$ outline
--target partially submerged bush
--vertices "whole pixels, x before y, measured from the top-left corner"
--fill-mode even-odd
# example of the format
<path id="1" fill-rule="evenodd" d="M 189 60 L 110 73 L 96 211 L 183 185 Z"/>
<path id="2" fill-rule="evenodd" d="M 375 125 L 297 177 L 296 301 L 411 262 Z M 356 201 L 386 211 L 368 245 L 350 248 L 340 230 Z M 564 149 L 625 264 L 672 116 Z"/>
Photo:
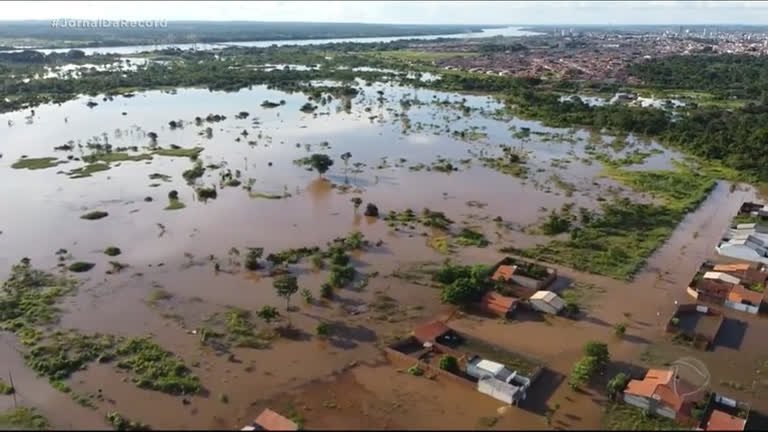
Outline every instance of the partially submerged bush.
<path id="1" fill-rule="evenodd" d="M 92 211 L 90 212 L 85 214 L 81 216 L 81 219 L 90 220 L 96 220 L 101 219 L 108 216 L 108 212 L 102 211 Z"/>
<path id="2" fill-rule="evenodd" d="M 117 247 L 113 246 L 110 246 L 105 249 L 104 253 L 107 255 L 112 257 L 117 256 L 121 254 L 121 249 Z"/>
<path id="3" fill-rule="evenodd" d="M 86 262 L 82 262 L 78 261 L 71 264 L 68 268 L 70 271 L 75 272 L 86 272 L 92 269 L 95 265 L 94 263 Z"/>

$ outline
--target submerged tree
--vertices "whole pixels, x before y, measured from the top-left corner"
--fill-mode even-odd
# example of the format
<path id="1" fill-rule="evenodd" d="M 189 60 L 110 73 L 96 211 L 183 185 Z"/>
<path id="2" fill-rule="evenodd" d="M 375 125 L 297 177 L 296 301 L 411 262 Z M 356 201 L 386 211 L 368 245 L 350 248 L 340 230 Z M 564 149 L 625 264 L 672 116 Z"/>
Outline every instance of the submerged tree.
<path id="1" fill-rule="evenodd" d="M 355 197 L 351 199 L 350 202 L 352 202 L 354 207 L 355 212 L 356 214 L 358 210 L 362 203 L 362 199 L 359 197 Z"/>
<path id="2" fill-rule="evenodd" d="M 275 307 L 271 306 L 265 305 L 257 312 L 257 316 L 268 324 L 280 317 L 279 311 Z"/>
<path id="3" fill-rule="evenodd" d="M 274 280 L 273 285 L 275 289 L 278 296 L 286 299 L 286 310 L 288 310 L 290 306 L 290 300 L 291 296 L 295 294 L 299 289 L 296 277 L 291 275 L 283 275 L 278 277 Z"/>
<path id="4" fill-rule="evenodd" d="M 328 155 L 324 154 L 312 154 L 308 160 L 308 164 L 315 170 L 318 172 L 319 176 L 325 174 L 334 163 L 332 159 Z"/>

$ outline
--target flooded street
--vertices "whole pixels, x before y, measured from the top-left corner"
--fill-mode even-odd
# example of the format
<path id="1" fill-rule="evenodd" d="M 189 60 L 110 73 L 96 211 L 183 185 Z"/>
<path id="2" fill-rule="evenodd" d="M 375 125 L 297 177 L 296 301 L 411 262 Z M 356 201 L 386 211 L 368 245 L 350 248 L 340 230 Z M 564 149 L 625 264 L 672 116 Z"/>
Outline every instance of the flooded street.
<path id="1" fill-rule="evenodd" d="M 158 428 L 240 428 L 270 402 L 310 405 L 305 414 L 310 428 L 429 428 L 440 415 L 442 426 L 478 428 L 478 417 L 494 417 L 499 403 L 479 394 L 454 392 L 448 383 L 415 378 L 382 365 L 381 347 L 394 337 L 407 334 L 415 323 L 445 311 L 437 290 L 389 276 L 401 267 L 417 262 L 441 263 L 446 256 L 428 245 L 428 236 L 391 229 L 385 220 L 362 216 L 366 203 L 374 203 L 381 213 L 426 208 L 443 212 L 458 224 L 482 231 L 492 243 L 488 248 L 461 247 L 451 258 L 459 262 L 491 264 L 499 260 L 501 246 L 527 247 L 548 240 L 525 229 L 538 224 L 547 212 L 568 203 L 594 210 L 609 195 L 645 198 L 603 175 L 604 164 L 593 158 L 587 146 L 603 148 L 588 131 L 546 128 L 535 122 L 494 116 L 503 105 L 491 98 L 360 82 L 363 93 L 353 98 L 348 111 L 339 97 L 320 103 L 314 114 L 299 111 L 307 97 L 258 86 L 232 94 L 187 88 L 170 94 L 154 91 L 109 100 L 85 97 L 56 106 L 0 115 L 0 199 L 8 205 L 0 214 L 0 272 L 5 278 L 13 264 L 28 256 L 34 265 L 55 272 L 61 248 L 68 260 L 94 263 L 76 294 L 63 300 L 61 328 L 131 337 L 150 334 L 163 347 L 180 356 L 200 378 L 205 391 L 188 399 L 136 388 L 117 368 L 97 363 L 69 378 L 68 385 L 78 394 L 100 394 L 96 411 L 81 407 L 26 369 L 9 336 L 0 348 L 1 363 L 12 368 L 20 399 L 41 409 L 55 428 L 98 428 L 105 412 L 115 411 Z M 702 260 L 708 257 L 741 201 L 753 198 L 754 191 L 733 191 L 723 181 L 695 213 L 689 214 L 633 282 L 628 283 L 555 266 L 563 277 L 600 287 L 585 319 L 499 322 L 462 316 L 451 325 L 545 360 L 553 372 L 564 378 L 587 340 L 608 340 L 614 361 L 632 362 L 661 335 L 661 322 L 685 296 L 684 287 Z M 291 301 L 299 310 L 288 312 L 265 273 L 246 272 L 237 259 L 248 247 L 264 247 L 265 255 L 292 248 L 317 246 L 359 230 L 373 245 L 353 256 L 353 266 L 371 277 L 366 287 L 340 289 L 334 302 L 307 303 L 295 295 Z M 279 338 L 263 349 L 234 348 L 229 356 L 206 346 L 197 329 L 212 316 L 233 307 L 254 311 L 273 304 L 298 331 L 294 338 Z M 563 408 L 554 418 L 567 428 L 599 428 L 602 411 L 597 402 L 554 381 L 551 394 L 538 408 L 560 402 Z M 627 146 L 611 154 L 618 159 L 640 148 L 649 155 L 631 169 L 669 169 L 682 155 L 636 137 L 627 137 Z M 206 170 L 194 185 L 216 187 L 217 197 L 203 202 L 181 174 L 195 165 L 187 156 L 163 156 L 158 149 L 175 150 L 202 147 L 198 160 Z M 500 145 L 507 145 L 527 155 L 525 176 L 511 176 L 485 166 L 478 156 L 499 157 Z M 498 428 L 548 428 L 540 413 L 511 408 L 493 424 Z M 82 159 L 107 146 L 127 157 L 80 179 L 73 170 L 88 166 Z M 327 273 L 304 263 L 289 265 L 299 284 L 318 297 Z M 314 153 L 328 153 L 336 162 L 322 178 L 293 162 Z M 377 302 L 386 294 L 398 305 L 387 313 L 350 315 L 348 307 Z M 23 158 L 55 157 L 58 165 L 37 169 L 12 169 Z M 322 406 L 329 385 L 341 396 L 336 412 Z M 338 372 L 332 380 L 310 385 L 299 403 L 285 394 Z M 324 341 L 315 335 L 319 322 L 333 326 L 336 337 Z M 623 320 L 630 323 L 626 338 L 614 338 L 613 326 Z M 172 190 L 186 207 L 166 211 Z M 100 220 L 81 219 L 91 210 L 109 213 Z M 361 410 L 367 414 L 342 421 L 343 413 Z M 456 170 L 425 169 L 449 161 Z M 228 186 L 221 176 L 228 171 L 239 181 Z M 110 245 L 121 249 L 116 259 L 103 252 Z M 257 331 L 274 331 L 268 323 L 258 322 Z M 227 116 L 222 121 L 205 121 L 209 114 Z M 262 101 L 285 102 L 273 108 L 262 107 Z M 354 209 L 352 197 L 361 197 L 364 206 Z M 341 372 L 358 362 L 368 365 Z M 352 153 L 346 165 L 339 157 Z M 163 298 L 151 299 L 161 289 Z"/>

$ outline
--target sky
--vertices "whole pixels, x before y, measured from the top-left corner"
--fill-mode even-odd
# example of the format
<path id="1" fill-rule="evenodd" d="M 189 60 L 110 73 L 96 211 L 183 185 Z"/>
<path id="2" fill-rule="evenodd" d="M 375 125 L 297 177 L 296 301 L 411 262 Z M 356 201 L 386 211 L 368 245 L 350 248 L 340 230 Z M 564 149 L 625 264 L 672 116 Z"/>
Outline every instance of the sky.
<path id="1" fill-rule="evenodd" d="M 403 24 L 658 24 L 753 24 L 768 25 L 768 1 L 441 1 L 220 1 L 200 1 L 180 2 L 164 1 L 142 2 L 114 1 L 0 1 L 0 20 L 38 19 L 43 20 L 58 18 L 158 20 L 214 20 L 348 22 Z"/>

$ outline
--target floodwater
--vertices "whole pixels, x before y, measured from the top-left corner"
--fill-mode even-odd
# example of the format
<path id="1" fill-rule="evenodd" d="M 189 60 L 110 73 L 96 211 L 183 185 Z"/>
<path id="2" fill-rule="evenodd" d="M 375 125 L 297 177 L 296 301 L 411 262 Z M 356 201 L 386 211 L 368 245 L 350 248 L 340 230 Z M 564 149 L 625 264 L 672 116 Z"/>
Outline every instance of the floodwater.
<path id="1" fill-rule="evenodd" d="M 236 42 L 207 43 L 169 44 L 141 45 L 112 47 L 43 49 L 36 50 L 46 54 L 54 52 L 65 53 L 72 49 L 81 49 L 86 55 L 111 53 L 124 55 L 142 52 L 153 51 L 177 48 L 184 50 L 208 50 L 233 46 L 256 47 L 286 46 L 293 45 L 303 46 L 333 43 L 386 43 L 401 40 L 432 40 L 442 38 L 479 38 L 500 36 L 511 37 L 537 35 L 541 33 L 523 30 L 519 27 L 485 29 L 481 32 L 439 35 L 384 37 L 315 39 L 295 40 L 250 41 Z M 15 52 L 13 51 L 0 51 L 1 52 Z"/>
<path id="2" fill-rule="evenodd" d="M 603 167 L 584 152 L 590 137 L 587 131 L 546 128 L 536 122 L 501 118 L 494 113 L 502 106 L 491 98 L 359 82 L 362 93 L 354 99 L 349 113 L 336 98 L 309 114 L 299 111 L 307 96 L 259 87 L 232 93 L 182 88 L 172 93 L 155 91 L 110 100 L 82 98 L 61 104 L 0 115 L 0 200 L 13 205 L 0 214 L 0 272 L 4 277 L 11 265 L 28 256 L 36 266 L 55 269 L 57 249 L 66 248 L 74 259 L 96 263 L 76 295 L 65 300 L 61 327 L 128 336 L 152 334 L 159 344 L 182 357 L 201 379 L 207 391 L 184 404 L 179 398 L 137 389 L 110 365 L 95 365 L 71 378 L 69 385 L 78 393 L 102 392 L 105 401 L 97 403 L 99 412 L 115 411 L 158 428 L 235 428 L 257 415 L 255 404 L 355 363 L 381 361 L 379 347 L 389 336 L 405 334 L 414 323 L 442 311 L 435 290 L 385 276 L 402 266 L 418 262 L 438 262 L 446 258 L 428 246 L 424 237 L 392 232 L 383 221 L 356 214 L 349 199 L 355 196 L 376 204 L 382 214 L 407 208 L 440 210 L 457 222 L 478 226 L 494 244 L 486 249 L 466 248 L 457 257 L 468 262 L 496 262 L 500 245 L 526 246 L 544 240 L 513 229 L 501 229 L 489 220 L 497 215 L 520 228 L 537 223 L 546 210 L 574 201 L 578 206 L 595 207 L 614 182 L 599 177 Z M 363 273 L 380 272 L 364 290 L 345 289 L 328 305 L 305 305 L 297 295 L 291 300 L 301 310 L 284 313 L 303 334 L 296 340 L 277 340 L 266 350 L 237 349 L 233 360 L 202 347 L 194 330 L 206 316 L 234 305 L 251 311 L 268 304 L 284 308 L 271 286 L 271 279 L 245 272 L 230 262 L 229 248 L 264 247 L 267 254 L 292 247 L 319 245 L 355 230 L 384 243 L 354 256 L 354 265 Z M 202 203 L 180 175 L 194 164 L 188 158 L 154 156 L 153 160 L 113 163 L 111 169 L 75 180 L 65 173 L 84 164 L 76 159 L 90 153 L 89 143 L 143 149 L 150 145 L 149 132 L 157 133 L 157 146 L 203 147 L 202 164 L 222 166 L 208 169 L 197 185 L 218 186 L 218 198 Z M 720 234 L 724 215 L 713 221 L 711 211 L 735 208 L 738 196 L 721 185 L 702 209 L 684 222 L 669 244 L 648 266 L 666 268 L 695 229 L 701 232 L 696 245 Z M 560 371 L 578 352 L 580 343 L 600 325 L 588 323 L 559 334 L 563 349 L 538 343 L 546 338 L 530 338 L 536 327 L 526 322 L 524 340 L 504 340 L 553 362 Z M 483 167 L 476 155 L 499 156 L 501 143 L 528 154 L 528 179 L 517 178 Z M 71 405 L 56 393 L 29 400 L 61 427 L 93 427 L 93 416 L 70 417 Z M 397 300 L 398 309 L 383 320 L 371 314 L 349 316 L 344 307 L 369 303 L 381 292 Z M 661 151 L 642 165 L 643 170 L 666 168 L 679 155 L 630 136 L 627 147 Z M 324 179 L 292 162 L 312 153 L 328 153 L 336 162 Z M 290 266 L 301 284 L 319 297 L 318 287 L 328 275 L 303 265 Z M 219 187 L 219 174 L 228 169 L 256 192 L 287 196 L 282 199 L 252 198 L 243 187 Z M 16 170 L 10 166 L 22 157 L 57 157 L 66 163 L 42 170 Z M 632 291 L 632 309 L 645 319 L 656 311 L 658 296 L 648 301 L 640 289 Z M 580 274 L 606 285 L 613 303 L 625 301 L 627 284 Z M 431 165 L 440 155 L 460 169 L 450 173 L 410 169 L 418 164 Z M 20 377 L 17 387 L 26 394 L 41 385 L 30 373 L 13 372 Z M 337 336 L 325 341 L 313 337 L 318 322 L 332 322 Z M 357 385 L 376 390 L 391 383 L 366 374 L 356 376 Z M 153 307 L 145 301 L 159 287 L 174 297 Z M 176 190 L 186 209 L 166 211 L 169 191 Z M 13 350 L 2 350 L 3 363 L 20 370 L 21 360 Z M 574 186 L 569 197 L 549 180 L 553 174 Z M 93 222 L 79 217 L 90 210 L 106 210 L 110 216 Z M 606 308 L 603 322 L 614 322 L 626 308 Z M 194 118 L 225 114 L 225 121 L 195 125 Z M 112 259 L 131 266 L 117 274 L 105 274 Z M 122 255 L 111 259 L 101 252 L 110 245 L 122 248 Z M 277 108 L 260 107 L 263 100 L 286 102 Z M 353 154 L 346 167 L 338 157 L 347 151 Z M 154 172 L 170 176 L 169 181 L 149 179 Z M 652 283 L 641 276 L 635 284 L 647 288 Z M 522 422 L 530 427 L 541 418 L 529 417 Z M 53 151 L 71 141 L 72 151 Z M 211 261 L 221 263 L 222 272 L 215 274 Z M 170 129 L 170 120 L 183 122 L 183 127 Z M 488 205 L 480 208 L 466 205 L 471 200 Z M 240 111 L 248 111 L 248 118 L 235 118 Z"/>

